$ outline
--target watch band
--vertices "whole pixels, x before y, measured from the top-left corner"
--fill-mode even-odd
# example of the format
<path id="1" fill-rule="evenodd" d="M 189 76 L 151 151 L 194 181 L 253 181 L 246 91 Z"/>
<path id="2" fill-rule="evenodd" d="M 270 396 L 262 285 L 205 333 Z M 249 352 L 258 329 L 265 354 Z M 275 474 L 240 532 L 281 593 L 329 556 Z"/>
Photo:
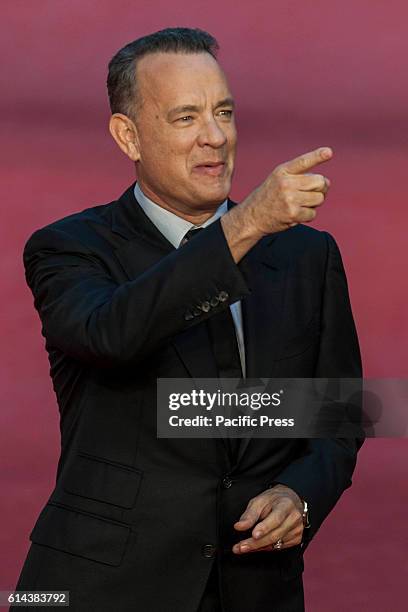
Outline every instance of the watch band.
<path id="1" fill-rule="evenodd" d="M 311 526 L 309 516 L 309 511 L 307 502 L 303 499 L 302 498 L 303 509 L 302 516 L 304 528 L 310 528 Z"/>

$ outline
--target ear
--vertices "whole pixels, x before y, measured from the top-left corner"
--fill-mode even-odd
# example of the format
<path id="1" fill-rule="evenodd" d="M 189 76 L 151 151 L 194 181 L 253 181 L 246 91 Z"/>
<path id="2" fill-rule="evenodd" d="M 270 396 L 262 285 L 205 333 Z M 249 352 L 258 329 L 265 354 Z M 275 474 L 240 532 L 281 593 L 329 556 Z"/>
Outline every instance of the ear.
<path id="1" fill-rule="evenodd" d="M 135 123 L 126 115 L 119 113 L 114 113 L 111 117 L 109 123 L 109 131 L 119 147 L 132 161 L 137 162 L 140 157 L 140 150 L 137 129 Z"/>

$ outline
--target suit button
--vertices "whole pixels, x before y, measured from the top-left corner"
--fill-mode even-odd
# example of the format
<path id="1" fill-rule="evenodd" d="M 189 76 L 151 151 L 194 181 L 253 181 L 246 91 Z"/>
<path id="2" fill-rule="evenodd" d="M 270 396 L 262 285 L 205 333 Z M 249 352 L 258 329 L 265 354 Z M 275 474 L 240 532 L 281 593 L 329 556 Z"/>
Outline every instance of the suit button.
<path id="1" fill-rule="evenodd" d="M 225 476 L 222 480 L 222 484 L 225 489 L 227 489 L 231 487 L 233 483 L 233 481 L 227 476 Z"/>
<path id="2" fill-rule="evenodd" d="M 212 558 L 215 556 L 216 552 L 216 546 L 212 544 L 207 544 L 202 547 L 202 555 L 206 558 Z"/>
<path id="3" fill-rule="evenodd" d="M 202 312 L 198 307 L 194 307 L 192 311 L 193 316 L 196 317 L 201 315 L 202 313 Z"/>
<path id="4" fill-rule="evenodd" d="M 221 291 L 218 296 L 219 300 L 222 302 L 226 301 L 228 299 L 229 295 L 226 291 Z"/>
<path id="5" fill-rule="evenodd" d="M 216 307 L 219 303 L 219 298 L 217 296 L 213 296 L 215 297 L 211 298 L 210 303 L 211 307 Z"/>
<path id="6" fill-rule="evenodd" d="M 200 306 L 202 311 L 205 312 L 209 312 L 211 306 L 209 301 L 204 301 Z"/>
<path id="7" fill-rule="evenodd" d="M 187 312 L 186 314 L 185 312 L 184 318 L 186 321 L 190 320 L 194 318 L 193 314 L 191 312 Z"/>

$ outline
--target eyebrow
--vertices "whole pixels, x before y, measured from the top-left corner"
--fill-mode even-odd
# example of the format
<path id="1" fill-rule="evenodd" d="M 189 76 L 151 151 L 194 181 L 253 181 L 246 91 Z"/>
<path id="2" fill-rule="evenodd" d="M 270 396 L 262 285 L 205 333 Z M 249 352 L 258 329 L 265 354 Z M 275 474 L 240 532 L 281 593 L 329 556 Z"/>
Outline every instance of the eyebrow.
<path id="1" fill-rule="evenodd" d="M 185 112 L 199 112 L 201 108 L 196 105 L 182 105 L 173 108 L 167 112 L 167 117 L 169 118 L 177 114 Z M 214 110 L 220 107 L 225 106 L 230 106 L 234 109 L 235 105 L 233 98 L 227 97 L 220 101 L 215 105 Z"/>

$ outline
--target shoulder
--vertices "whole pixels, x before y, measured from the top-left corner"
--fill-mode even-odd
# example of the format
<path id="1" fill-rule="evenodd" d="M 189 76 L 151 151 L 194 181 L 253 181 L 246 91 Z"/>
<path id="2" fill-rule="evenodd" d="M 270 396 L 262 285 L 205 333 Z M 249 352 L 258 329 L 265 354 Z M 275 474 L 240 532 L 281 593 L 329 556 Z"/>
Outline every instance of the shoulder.
<path id="1" fill-rule="evenodd" d="M 328 231 L 319 230 L 304 224 L 300 224 L 285 231 L 279 232 L 276 236 L 276 247 L 286 253 L 292 259 L 296 259 L 307 256 L 314 257 L 321 259 L 326 259 L 330 251 L 334 250 L 338 251 L 338 246 L 333 236 Z"/>
<path id="2" fill-rule="evenodd" d="M 112 206 L 117 202 L 113 201 L 108 203 L 91 206 L 74 213 L 67 215 L 33 231 L 26 240 L 24 247 L 24 258 L 28 254 L 45 248 L 59 250 L 69 247 L 91 252 L 93 244 L 99 241 L 100 237 L 107 233 L 111 227 Z"/>
<path id="3" fill-rule="evenodd" d="M 300 245 L 314 245 L 326 248 L 328 243 L 334 240 L 333 236 L 325 230 L 320 230 L 305 224 L 299 224 L 282 233 L 281 231 L 280 235 L 285 235 L 286 240 L 291 243 L 296 243 Z"/>

